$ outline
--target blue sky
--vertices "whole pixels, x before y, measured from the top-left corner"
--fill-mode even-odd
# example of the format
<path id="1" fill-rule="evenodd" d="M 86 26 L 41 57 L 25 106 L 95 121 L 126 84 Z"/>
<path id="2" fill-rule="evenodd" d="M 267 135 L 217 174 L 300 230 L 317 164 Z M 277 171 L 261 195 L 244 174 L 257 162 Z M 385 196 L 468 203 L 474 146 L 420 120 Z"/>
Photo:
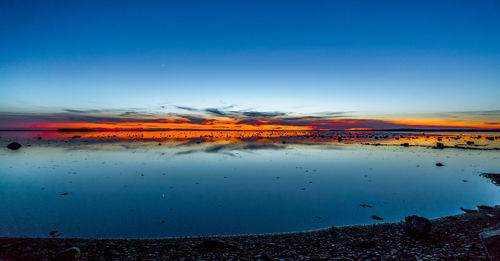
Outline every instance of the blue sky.
<path id="1" fill-rule="evenodd" d="M 177 106 L 204 108 L 231 106 L 245 110 L 274 111 L 301 114 L 329 112 L 351 112 L 359 116 L 500 110 L 500 2 L 494 1 L 174 1 L 1 1 L 0 6 L 0 112 L 50 112 L 66 109 L 134 109 L 154 112 L 175 111 Z"/>

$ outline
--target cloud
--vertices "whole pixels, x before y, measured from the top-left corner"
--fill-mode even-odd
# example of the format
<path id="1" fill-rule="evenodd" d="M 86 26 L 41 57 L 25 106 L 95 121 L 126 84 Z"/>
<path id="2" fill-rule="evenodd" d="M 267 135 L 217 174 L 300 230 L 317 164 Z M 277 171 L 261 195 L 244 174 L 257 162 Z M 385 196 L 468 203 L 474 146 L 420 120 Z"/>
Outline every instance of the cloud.
<path id="1" fill-rule="evenodd" d="M 68 109 L 63 109 L 63 111 L 71 113 L 83 113 L 81 114 L 88 113 L 99 113 L 103 111 L 101 110 L 84 110 Z"/>
<path id="2" fill-rule="evenodd" d="M 430 125 L 424 121 L 396 121 L 389 119 L 365 118 L 348 116 L 350 112 L 334 112 L 312 113 L 308 115 L 295 115 L 290 112 L 246 110 L 234 110 L 235 104 L 226 107 L 197 109 L 192 107 L 174 106 L 187 112 L 181 113 L 175 112 L 148 112 L 144 109 L 132 109 L 120 110 L 116 109 L 98 110 L 64 109 L 60 112 L 40 113 L 0 112 L 0 129 L 11 128 L 29 128 L 30 124 L 37 123 L 37 127 L 53 126 L 49 128 L 65 128 L 63 127 L 52 127 L 60 123 L 90 123 L 94 126 L 101 126 L 98 124 L 105 124 L 125 128 L 190 128 L 195 129 L 199 128 L 226 129 L 256 129 L 269 127 L 275 129 L 307 129 L 330 130 L 357 128 L 389 129 L 406 128 L 418 128 L 459 127 L 465 128 L 470 127 L 471 119 L 476 120 L 481 117 L 483 127 L 493 128 L 499 126 L 500 110 L 428 114 L 432 117 L 447 118 L 441 123 Z"/>
<path id="3" fill-rule="evenodd" d="M 181 106 L 174 106 L 179 109 L 193 112 L 198 111 L 199 111 L 198 109 L 189 107 Z"/>
<path id="4" fill-rule="evenodd" d="M 272 118 L 280 116 L 284 116 L 287 115 L 286 113 L 282 112 L 261 112 L 251 111 L 247 111 L 245 112 L 241 112 L 241 114 L 247 117 L 266 118 Z"/>
<path id="5" fill-rule="evenodd" d="M 228 116 L 228 114 L 223 112 L 216 108 L 208 108 L 203 111 L 210 113 L 208 114 L 211 114 L 217 116 Z"/>

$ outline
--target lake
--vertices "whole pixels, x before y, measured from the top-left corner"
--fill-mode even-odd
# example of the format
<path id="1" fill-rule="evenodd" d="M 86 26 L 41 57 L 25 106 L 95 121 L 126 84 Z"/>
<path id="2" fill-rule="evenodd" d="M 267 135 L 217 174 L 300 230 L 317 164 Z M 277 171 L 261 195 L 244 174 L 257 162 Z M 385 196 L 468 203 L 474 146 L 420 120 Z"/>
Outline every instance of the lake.
<path id="1" fill-rule="evenodd" d="M 500 188 L 480 174 L 485 173 L 500 173 L 500 133 L 447 133 L 339 132 L 241 132 L 221 131 L 77 132 L 37 131 L 15 132 L 0 132 L 0 237 L 49 237 L 49 233 L 62 237 L 131 238 L 151 238 L 206 235 L 252 234 L 286 232 L 320 229 L 325 227 L 400 221 L 410 214 L 433 218 L 462 213 L 461 208 L 474 208 L 478 205 L 495 205 L 500 203 Z M 6 147 L 13 140 L 23 145 L 19 150 L 11 150 Z M 444 143 L 444 149 L 433 148 L 437 142 Z M 370 216 L 378 216 L 384 220 L 375 220 Z"/>

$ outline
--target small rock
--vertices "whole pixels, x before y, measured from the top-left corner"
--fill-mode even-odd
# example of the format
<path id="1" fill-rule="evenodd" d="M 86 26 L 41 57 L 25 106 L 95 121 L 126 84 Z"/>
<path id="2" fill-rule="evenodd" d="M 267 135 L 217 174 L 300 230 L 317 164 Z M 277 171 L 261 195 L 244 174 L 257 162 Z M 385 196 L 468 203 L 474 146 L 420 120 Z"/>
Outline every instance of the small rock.
<path id="1" fill-rule="evenodd" d="M 339 232 L 338 228 L 332 226 L 329 230 L 330 234 L 333 235 L 337 235 Z"/>
<path id="2" fill-rule="evenodd" d="M 476 210 L 462 208 L 460 208 L 461 210 L 467 213 L 475 213 L 478 211 Z"/>
<path id="3" fill-rule="evenodd" d="M 57 230 L 53 230 L 55 231 L 50 231 L 49 234 L 51 237 L 59 237 L 61 235 L 59 231 Z"/>
<path id="4" fill-rule="evenodd" d="M 201 247 L 206 250 L 210 250 L 208 251 L 214 250 L 225 247 L 225 242 L 221 240 L 213 239 L 207 239 L 202 242 Z"/>
<path id="5" fill-rule="evenodd" d="M 262 260 L 267 261 L 271 261 L 273 260 L 271 256 L 266 253 L 265 253 L 260 256 Z"/>
<path id="6" fill-rule="evenodd" d="M 444 144 L 442 143 L 438 143 L 440 142 L 436 143 L 436 147 L 434 148 L 440 149 L 444 149 Z"/>
<path id="7" fill-rule="evenodd" d="M 480 210 L 491 211 L 495 210 L 493 208 L 493 207 L 488 206 L 484 205 L 480 205 L 476 207 Z"/>
<path id="8" fill-rule="evenodd" d="M 120 256 L 120 254 L 117 250 L 113 249 L 107 249 L 104 254 L 109 257 L 115 257 Z"/>
<path id="9" fill-rule="evenodd" d="M 56 261 L 68 261 L 79 260 L 80 258 L 81 252 L 79 248 L 77 247 L 72 247 L 67 249 L 66 249 L 58 253 L 54 259 Z"/>
<path id="10" fill-rule="evenodd" d="M 22 145 L 16 142 L 11 142 L 13 143 L 9 143 L 7 146 L 7 148 L 11 149 L 12 150 L 16 150 L 22 147 Z"/>
<path id="11" fill-rule="evenodd" d="M 482 173 L 481 176 L 486 178 L 490 179 L 492 183 L 498 186 L 500 186 L 500 174 L 494 173 Z"/>
<path id="12" fill-rule="evenodd" d="M 372 219 L 377 220 L 382 220 L 384 219 L 378 216 L 372 215 L 374 216 L 371 216 Z"/>
<path id="13" fill-rule="evenodd" d="M 16 260 L 21 261 L 34 261 L 39 260 L 39 257 L 33 253 L 25 253 L 23 254 L 19 256 L 18 256 Z"/>
<path id="14" fill-rule="evenodd" d="M 404 229 L 406 233 L 414 235 L 423 235 L 427 234 L 431 231 L 432 225 L 430 221 L 426 218 L 413 215 L 414 216 L 409 216 L 405 217 L 405 224 Z"/>
<path id="15" fill-rule="evenodd" d="M 446 166 L 442 163 L 439 162 L 435 164 L 435 165 L 439 167 Z"/>

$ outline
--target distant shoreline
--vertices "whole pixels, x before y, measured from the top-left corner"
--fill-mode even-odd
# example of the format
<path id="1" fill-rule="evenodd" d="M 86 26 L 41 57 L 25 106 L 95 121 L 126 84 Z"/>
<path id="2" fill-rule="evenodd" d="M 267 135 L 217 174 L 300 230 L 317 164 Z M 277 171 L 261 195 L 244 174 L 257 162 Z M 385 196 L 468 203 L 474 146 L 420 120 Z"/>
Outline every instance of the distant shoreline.
<path id="1" fill-rule="evenodd" d="M 51 130 L 43 129 L 0 129 L 0 132 L 41 132 L 45 131 L 54 132 L 128 132 L 135 131 L 139 132 L 144 131 L 144 132 L 165 131 L 219 131 L 242 132 L 246 131 L 253 132 L 361 132 L 427 132 L 500 132 L 500 129 L 390 129 L 368 130 L 239 130 L 217 129 L 206 130 L 202 129 L 141 129 L 137 130 L 133 129 L 106 130 L 94 129 L 55 129 Z"/>

